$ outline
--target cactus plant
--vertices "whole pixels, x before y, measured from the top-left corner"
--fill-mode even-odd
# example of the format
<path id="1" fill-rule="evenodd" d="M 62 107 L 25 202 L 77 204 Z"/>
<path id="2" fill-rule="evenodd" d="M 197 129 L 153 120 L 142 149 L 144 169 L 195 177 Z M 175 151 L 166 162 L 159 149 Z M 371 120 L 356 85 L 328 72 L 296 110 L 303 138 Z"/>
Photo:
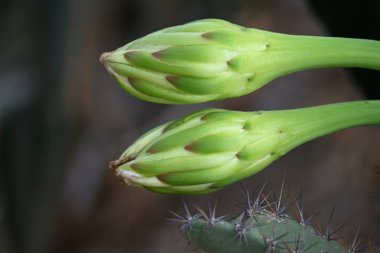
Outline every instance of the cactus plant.
<path id="1" fill-rule="evenodd" d="M 193 21 L 183 25 L 163 29 L 131 42 L 124 46 L 112 52 L 103 54 L 100 59 L 106 68 L 129 93 L 141 99 L 158 103 L 178 104 L 199 103 L 209 101 L 241 96 L 256 90 L 274 79 L 287 74 L 307 69 L 326 67 L 360 67 L 380 70 L 380 42 L 372 40 L 293 35 L 288 35 L 239 26 L 223 20 L 213 19 Z"/>
<path id="2" fill-rule="evenodd" d="M 358 39 L 289 35 L 242 27 L 222 20 L 207 19 L 161 30 L 134 41 L 112 52 L 103 54 L 100 59 L 107 69 L 126 90 L 136 97 L 151 102 L 173 104 L 198 103 L 245 95 L 261 87 L 277 77 L 302 70 L 326 67 L 356 67 L 380 70 L 380 41 Z M 214 109 L 203 110 L 162 125 L 146 133 L 124 152 L 118 160 L 111 162 L 110 166 L 122 180 L 129 184 L 162 193 L 187 194 L 203 194 L 213 192 L 256 173 L 292 149 L 306 142 L 333 132 L 356 126 L 380 124 L 380 101 L 362 101 L 334 104 L 300 109 L 276 111 L 243 112 Z M 280 196 L 273 204 L 265 197 L 260 201 L 262 191 L 255 200 L 247 199 L 247 208 L 238 215 L 216 218 L 214 209 L 210 208 L 209 216 L 199 208 L 199 214 L 192 215 L 185 204 L 185 216 L 174 213 L 174 220 L 181 223 L 187 238 L 209 253 L 249 253 L 303 253 L 307 252 L 330 253 L 362 253 L 364 249 L 359 249 L 358 233 L 348 247 L 344 247 L 335 240 L 336 230 L 316 231 L 310 224 L 311 219 L 305 219 L 301 206 L 297 203 L 299 221 L 286 214 L 287 206 L 282 203 L 283 184 Z"/>
<path id="3" fill-rule="evenodd" d="M 245 204 L 244 208 L 235 214 L 228 216 L 216 217 L 216 201 L 213 207 L 209 206 L 208 214 L 203 210 L 197 207 L 197 213 L 192 214 L 187 204 L 183 200 L 183 206 L 184 210 L 183 214 L 172 212 L 174 216 L 168 220 L 181 224 L 181 229 L 188 240 L 202 249 L 209 253 L 309 253 L 362 253 L 366 251 L 368 247 L 360 245 L 359 234 L 359 229 L 352 241 L 345 246 L 338 241 L 338 234 L 343 226 L 343 224 L 332 230 L 332 220 L 334 209 L 333 207 L 327 227 L 325 230 L 315 228 L 312 221 L 318 212 L 308 218 L 304 213 L 302 205 L 302 195 L 292 202 L 296 207 L 296 219 L 286 213 L 291 204 L 287 203 L 283 195 L 283 183 L 282 185 L 279 197 L 272 202 L 268 198 L 268 194 L 263 194 L 263 187 L 254 199 L 250 198 L 249 191 L 245 193 Z"/>

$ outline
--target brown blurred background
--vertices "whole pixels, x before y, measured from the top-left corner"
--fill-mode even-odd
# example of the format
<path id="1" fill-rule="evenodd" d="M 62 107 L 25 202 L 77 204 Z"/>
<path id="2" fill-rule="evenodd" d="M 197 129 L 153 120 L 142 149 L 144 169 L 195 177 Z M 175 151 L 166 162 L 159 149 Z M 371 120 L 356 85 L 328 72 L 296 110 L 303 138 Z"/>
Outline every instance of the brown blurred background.
<path id="1" fill-rule="evenodd" d="M 240 110 L 262 110 L 291 108 L 354 100 L 380 98 L 380 72 L 362 70 L 332 69 L 305 71 L 278 79 L 255 93 L 240 98 L 198 105 L 174 106 L 154 104 L 138 100 L 123 91 L 97 60 L 103 51 L 110 51 L 155 30 L 203 18 L 222 18 L 242 25 L 291 34 L 328 35 L 380 39 L 380 1 L 264 0 L 176 0 L 124 0 L 0 0 L 0 253 L 49 253 L 116 253 L 129 252 L 136 253 L 201 252 L 185 242 L 178 226 L 168 224 L 169 210 L 180 210 L 180 196 L 163 195 L 125 186 L 107 169 L 109 161 L 114 159 L 140 135 L 155 126 L 201 108 L 216 107 Z M 302 188 L 307 213 L 322 209 L 319 219 L 324 222 L 332 207 L 336 207 L 334 224 L 347 223 L 345 229 L 353 234 L 359 225 L 364 244 L 370 239 L 375 246 L 379 242 L 380 194 L 380 127 L 364 127 L 342 131 L 308 143 L 296 149 L 261 172 L 243 182 L 245 187 L 252 190 L 259 188 L 269 178 L 268 190 L 278 190 L 285 170 L 287 189 L 298 193 Z M 241 199 L 238 185 L 233 185 L 212 195 L 185 198 L 186 200 L 205 208 L 208 202 L 218 199 L 218 214 L 225 214 L 236 209 L 236 202 Z"/>

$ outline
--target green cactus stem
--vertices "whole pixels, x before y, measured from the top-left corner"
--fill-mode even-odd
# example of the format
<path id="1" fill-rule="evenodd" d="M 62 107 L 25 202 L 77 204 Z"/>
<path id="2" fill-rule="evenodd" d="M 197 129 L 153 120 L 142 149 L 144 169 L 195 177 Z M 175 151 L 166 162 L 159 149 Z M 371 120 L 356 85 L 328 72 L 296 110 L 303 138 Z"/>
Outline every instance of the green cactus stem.
<path id="1" fill-rule="evenodd" d="M 111 163 L 111 167 L 115 170 L 116 174 L 128 184 L 145 188 L 156 192 L 180 194 L 203 194 L 215 191 L 248 177 L 260 171 L 277 159 L 296 147 L 310 140 L 344 129 L 357 126 L 380 124 L 380 101 L 358 101 L 325 105 L 307 108 L 287 110 L 248 112 L 233 111 L 218 109 L 208 109 L 193 113 L 178 120 L 164 124 L 150 131 L 141 137 L 124 152 L 119 159 Z"/>
<path id="2" fill-rule="evenodd" d="M 283 196 L 283 184 L 282 186 L 279 198 L 273 201 L 268 199 L 268 194 L 262 194 L 263 187 L 258 195 L 252 200 L 249 196 L 249 192 L 245 193 L 245 206 L 239 211 L 232 215 L 227 215 L 220 217 L 216 216 L 216 204 L 212 207 L 209 205 L 208 213 L 198 207 L 195 215 L 183 200 L 183 212 L 179 213 L 171 212 L 175 216 L 167 220 L 181 224 L 181 230 L 189 241 L 209 253 L 322 253 L 364 253 L 367 249 L 360 244 L 358 231 L 353 240 L 344 247 L 338 239 L 342 236 L 342 225 L 335 227 L 332 223 L 334 208 L 332 210 L 329 221 L 325 229 L 313 227 L 313 219 L 316 215 L 306 217 L 302 207 L 302 195 L 293 202 L 296 207 L 295 218 L 287 214 L 287 212 L 292 204 L 287 203 L 286 197 Z"/>
<path id="3" fill-rule="evenodd" d="M 308 69 L 331 67 L 354 67 L 380 70 L 380 42 L 371 40 L 314 36 L 288 35 L 239 26 L 222 20 L 212 19 L 206 19 L 192 22 L 158 31 L 136 40 L 112 52 L 103 54 L 100 60 L 126 91 L 139 98 L 151 102 L 173 104 L 190 104 L 241 96 L 256 90 L 274 79 L 291 73 Z"/>

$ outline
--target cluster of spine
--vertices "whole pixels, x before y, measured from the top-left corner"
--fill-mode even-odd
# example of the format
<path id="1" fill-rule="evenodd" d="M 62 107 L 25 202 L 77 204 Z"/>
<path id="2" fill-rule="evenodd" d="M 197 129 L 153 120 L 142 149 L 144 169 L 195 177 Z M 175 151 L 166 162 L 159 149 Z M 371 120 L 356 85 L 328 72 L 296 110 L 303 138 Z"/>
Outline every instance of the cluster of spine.
<path id="1" fill-rule="evenodd" d="M 306 218 L 303 210 L 302 195 L 290 203 L 286 201 L 283 195 L 283 184 L 278 198 L 274 197 L 273 201 L 269 201 L 269 194 L 263 194 L 264 185 L 255 198 L 251 198 L 248 191 L 244 194 L 245 198 L 244 208 L 233 215 L 216 217 L 216 201 L 213 207 L 209 206 L 208 213 L 196 206 L 197 212 L 192 214 L 187 204 L 183 200 L 183 214 L 173 213 L 174 217 L 170 220 L 181 224 L 181 229 L 184 233 L 189 241 L 193 243 L 206 252 L 211 253 L 318 253 L 362 253 L 367 252 L 368 247 L 360 247 L 359 230 L 347 246 L 343 246 L 340 242 L 338 235 L 343 225 L 333 228 L 332 223 L 334 208 L 332 210 L 327 226 L 316 228 L 312 225 L 313 219 L 319 212 Z M 296 210 L 295 219 L 286 213 L 293 204 Z"/>

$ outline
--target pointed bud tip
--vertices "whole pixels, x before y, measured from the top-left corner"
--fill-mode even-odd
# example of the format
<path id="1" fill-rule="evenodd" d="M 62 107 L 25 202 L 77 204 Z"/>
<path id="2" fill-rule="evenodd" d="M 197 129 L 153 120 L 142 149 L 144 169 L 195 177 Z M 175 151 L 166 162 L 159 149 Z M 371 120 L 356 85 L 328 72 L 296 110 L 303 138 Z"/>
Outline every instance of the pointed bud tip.
<path id="1" fill-rule="evenodd" d="M 168 75 L 166 75 L 165 78 L 169 83 L 174 84 L 176 83 L 179 78 L 178 76 Z"/>
<path id="2" fill-rule="evenodd" d="M 160 181 L 165 183 L 167 179 L 169 176 L 169 174 L 165 173 L 167 174 L 161 174 L 156 176 Z"/>
<path id="3" fill-rule="evenodd" d="M 134 58 L 135 56 L 139 54 L 139 52 L 137 51 L 128 51 L 124 53 L 124 57 L 126 60 L 130 60 Z"/>
<path id="4" fill-rule="evenodd" d="M 154 58 L 159 59 L 160 59 L 160 58 L 162 55 L 162 50 L 154 52 L 153 51 L 152 55 Z"/>
<path id="5" fill-rule="evenodd" d="M 109 167 L 112 171 L 116 171 L 120 166 L 129 162 L 135 159 L 135 155 L 131 155 L 123 158 L 117 159 L 119 160 L 112 161 L 109 163 Z"/>
<path id="6" fill-rule="evenodd" d="M 99 59 L 100 63 L 103 63 L 101 64 L 106 65 L 106 63 L 109 57 L 112 53 L 113 52 L 106 52 L 102 54 L 101 55 Z"/>
<path id="7" fill-rule="evenodd" d="M 116 170 L 119 166 L 119 165 L 118 161 L 111 161 L 109 164 L 109 169 L 110 169 L 114 172 L 116 172 Z"/>
<path id="8" fill-rule="evenodd" d="M 155 147 L 150 147 L 147 151 L 146 149 L 146 153 L 150 154 L 154 154 L 158 152 L 158 151 L 153 148 Z"/>
<path id="9" fill-rule="evenodd" d="M 192 143 L 185 145 L 184 149 L 190 152 L 195 153 L 196 152 L 196 148 L 194 144 Z"/>
<path id="10" fill-rule="evenodd" d="M 210 33 L 208 32 L 204 32 L 206 33 L 202 33 L 201 36 L 202 37 L 208 39 L 210 38 Z"/>
<path id="11" fill-rule="evenodd" d="M 135 87 L 137 83 L 137 80 L 136 79 L 129 76 L 127 76 L 128 83 L 132 86 Z"/>

